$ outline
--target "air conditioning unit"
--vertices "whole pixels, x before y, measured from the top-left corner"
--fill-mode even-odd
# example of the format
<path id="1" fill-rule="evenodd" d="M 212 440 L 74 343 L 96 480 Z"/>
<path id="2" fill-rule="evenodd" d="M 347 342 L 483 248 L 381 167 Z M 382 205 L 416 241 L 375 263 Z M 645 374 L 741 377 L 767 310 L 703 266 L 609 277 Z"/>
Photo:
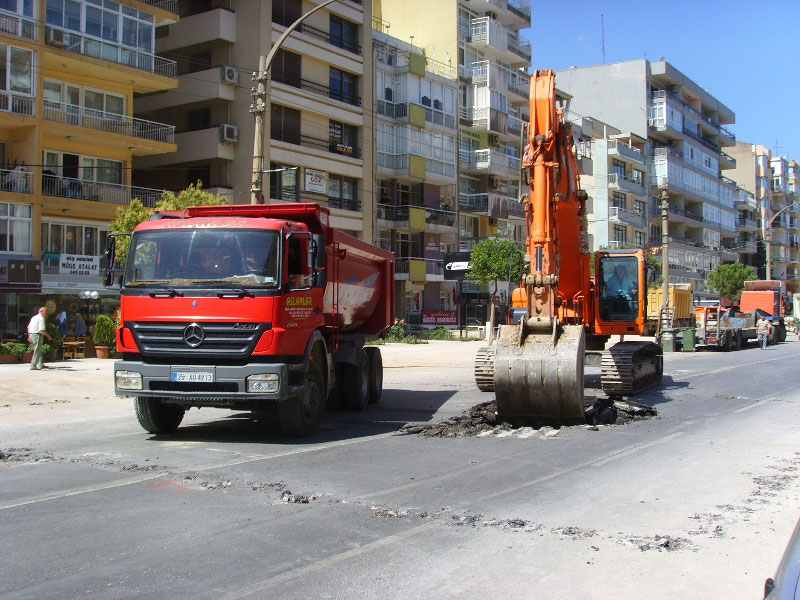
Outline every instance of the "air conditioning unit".
<path id="1" fill-rule="evenodd" d="M 46 44 L 53 46 L 60 47 L 66 47 L 66 43 L 64 39 L 64 31 L 48 28 L 46 32 Z"/>
<path id="2" fill-rule="evenodd" d="M 224 124 L 219 126 L 219 136 L 220 142 L 227 143 L 234 143 L 238 142 L 238 127 L 234 125 L 230 124 Z"/>
<path id="3" fill-rule="evenodd" d="M 501 179 L 495 176 L 490 176 L 489 181 L 489 183 L 490 187 L 495 188 L 495 189 L 500 187 L 501 183 Z"/>
<path id="4" fill-rule="evenodd" d="M 220 69 L 220 76 L 221 82 L 227 84 L 234 85 L 238 84 L 239 78 L 239 73 L 237 68 L 228 66 L 221 66 Z"/>
<path id="5" fill-rule="evenodd" d="M 500 142 L 500 138 L 499 134 L 495 133 L 489 133 L 488 136 L 488 144 L 491 146 L 498 146 Z"/>

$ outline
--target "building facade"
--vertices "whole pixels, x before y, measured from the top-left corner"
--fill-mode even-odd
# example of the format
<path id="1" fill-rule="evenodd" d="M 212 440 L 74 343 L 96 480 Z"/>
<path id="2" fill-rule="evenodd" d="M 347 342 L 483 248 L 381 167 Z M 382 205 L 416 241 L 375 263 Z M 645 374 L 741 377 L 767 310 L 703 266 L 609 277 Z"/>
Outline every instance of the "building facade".
<path id="1" fill-rule="evenodd" d="M 371 3 L 358 0 L 342 0 L 314 12 L 285 40 L 270 66 L 264 134 L 264 194 L 268 201 L 317 202 L 331 210 L 331 224 L 369 242 L 374 238 L 373 81 Z M 175 123 L 177 152 L 136 160 L 135 178 L 143 185 L 178 190 L 200 180 L 205 189 L 227 196 L 234 204 L 250 203 L 254 153 L 253 74 L 258 71 L 259 61 L 294 21 L 320 4 L 296 0 L 204 2 L 178 0 L 179 21 L 159 29 L 156 44 L 159 52 L 177 62 L 179 89 L 150 95 L 137 100 L 137 112 L 143 117 Z"/>
<path id="2" fill-rule="evenodd" d="M 695 295 L 702 296 L 709 294 L 705 284 L 706 275 L 720 264 L 738 260 L 735 199 L 736 183 L 722 173 L 736 166 L 736 160 L 722 149 L 735 145 L 735 137 L 724 125 L 734 123 L 734 112 L 665 60 L 651 61 L 641 60 L 569 69 L 556 73 L 557 86 L 572 97 L 571 110 L 580 115 L 590 115 L 645 140 L 648 205 L 648 243 L 653 249 L 661 244 L 660 191 L 667 189 L 669 205 L 669 245 L 670 283 L 692 283 Z"/>
<path id="3" fill-rule="evenodd" d="M 458 250 L 470 251 L 478 241 L 494 236 L 525 243 L 524 211 L 519 203 L 521 154 L 524 125 L 528 121 L 529 78 L 525 71 L 531 60 L 531 47 L 520 37 L 520 31 L 531 26 L 530 4 L 525 0 L 444 0 L 434 3 L 423 0 L 374 0 L 373 7 L 375 17 L 388 26 L 393 36 L 422 49 L 427 57 L 438 63 L 457 68 L 458 86 L 456 100 L 458 119 L 457 172 Z M 488 318 L 488 293 L 469 282 L 464 282 L 461 300 L 466 302 L 466 320 L 483 324 Z M 441 303 L 441 297 L 432 294 L 427 298 L 434 306 Z"/>
<path id="4" fill-rule="evenodd" d="M 45 302 L 50 313 L 66 313 L 70 330 L 79 313 L 90 328 L 97 312 L 111 313 L 118 303 L 117 294 L 102 287 L 102 255 L 109 222 L 116 217 L 116 209 L 136 197 L 152 207 L 161 190 L 131 186 L 132 158 L 176 151 L 174 127 L 162 122 L 134 118 L 134 96 L 176 88 L 176 63 L 155 54 L 155 28 L 179 20 L 175 1 L 125 0 L 116 3 L 97 0 L 11 0 L 0 7 L 0 201 L 0 325 L 4 340 L 24 336 L 30 315 Z M 85 298 L 87 292 L 97 292 L 96 297 Z"/>

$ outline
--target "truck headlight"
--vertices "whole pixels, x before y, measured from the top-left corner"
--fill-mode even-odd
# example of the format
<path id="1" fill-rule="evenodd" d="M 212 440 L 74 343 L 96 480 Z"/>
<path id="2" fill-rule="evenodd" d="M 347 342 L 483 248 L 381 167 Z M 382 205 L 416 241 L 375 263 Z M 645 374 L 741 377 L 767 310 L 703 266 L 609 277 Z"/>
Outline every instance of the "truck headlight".
<path id="1" fill-rule="evenodd" d="M 116 387 L 119 389 L 132 390 L 142 390 L 142 377 L 140 373 L 121 370 L 115 372 Z"/>
<path id="2" fill-rule="evenodd" d="M 257 374 L 246 377 L 247 388 L 247 392 L 252 393 L 271 393 L 279 391 L 280 383 L 280 379 L 278 374 Z"/>

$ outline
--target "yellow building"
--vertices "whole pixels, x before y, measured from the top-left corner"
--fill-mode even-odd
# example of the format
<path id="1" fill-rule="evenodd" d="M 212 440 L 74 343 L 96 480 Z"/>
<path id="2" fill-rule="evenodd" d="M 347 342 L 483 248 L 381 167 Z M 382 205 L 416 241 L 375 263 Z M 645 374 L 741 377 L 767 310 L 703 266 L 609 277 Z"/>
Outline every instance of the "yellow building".
<path id="1" fill-rule="evenodd" d="M 156 26 L 178 21 L 177 0 L 123 0 L 119 3 L 99 0 L 9 0 L 0 7 L 0 250 L 0 329 L 5 340 L 23 334 L 32 312 L 46 301 L 51 313 L 66 311 L 70 324 L 80 311 L 90 326 L 97 311 L 112 312 L 117 295 L 101 286 L 102 254 L 109 223 L 116 215 L 116 209 L 135 197 L 152 206 L 161 190 L 131 187 L 131 157 L 175 151 L 174 126 L 132 117 L 135 94 L 166 90 L 177 86 L 175 62 L 154 55 Z M 100 297 L 85 299 L 85 293 L 94 291 Z"/>

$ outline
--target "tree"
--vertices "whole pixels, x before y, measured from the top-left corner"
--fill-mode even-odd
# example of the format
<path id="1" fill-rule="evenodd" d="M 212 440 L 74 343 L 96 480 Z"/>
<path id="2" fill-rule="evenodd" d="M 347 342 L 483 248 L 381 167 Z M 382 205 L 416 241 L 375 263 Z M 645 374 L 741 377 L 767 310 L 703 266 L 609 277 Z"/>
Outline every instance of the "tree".
<path id="1" fill-rule="evenodd" d="M 156 211 L 163 211 L 182 210 L 189 206 L 200 206 L 230 204 L 229 200 L 221 196 L 202 190 L 202 184 L 199 180 L 196 185 L 191 184 L 184 190 L 180 191 L 177 195 L 169 191 L 164 191 L 160 200 L 156 202 L 155 208 L 147 208 L 137 199 L 132 199 L 129 206 L 117 208 L 117 218 L 109 224 L 112 233 L 131 233 L 138 224 L 149 219 Z M 116 246 L 116 258 L 123 265 L 126 259 L 129 245 L 130 237 L 126 236 L 118 236 Z"/>
<path id="2" fill-rule="evenodd" d="M 507 281 L 518 282 L 522 278 L 525 264 L 523 251 L 510 240 L 488 238 L 475 245 L 470 256 L 470 265 L 465 277 L 482 285 L 490 285 L 490 325 L 493 330 L 495 301 L 498 289 L 499 281 Z M 492 333 L 490 332 L 489 338 L 491 342 Z"/>
<path id="3" fill-rule="evenodd" d="M 744 281 L 758 279 L 754 267 L 742 265 L 741 263 L 720 264 L 716 270 L 709 274 L 707 282 L 709 288 L 718 292 L 722 298 L 723 297 L 733 302 L 738 301 L 744 288 Z"/>

